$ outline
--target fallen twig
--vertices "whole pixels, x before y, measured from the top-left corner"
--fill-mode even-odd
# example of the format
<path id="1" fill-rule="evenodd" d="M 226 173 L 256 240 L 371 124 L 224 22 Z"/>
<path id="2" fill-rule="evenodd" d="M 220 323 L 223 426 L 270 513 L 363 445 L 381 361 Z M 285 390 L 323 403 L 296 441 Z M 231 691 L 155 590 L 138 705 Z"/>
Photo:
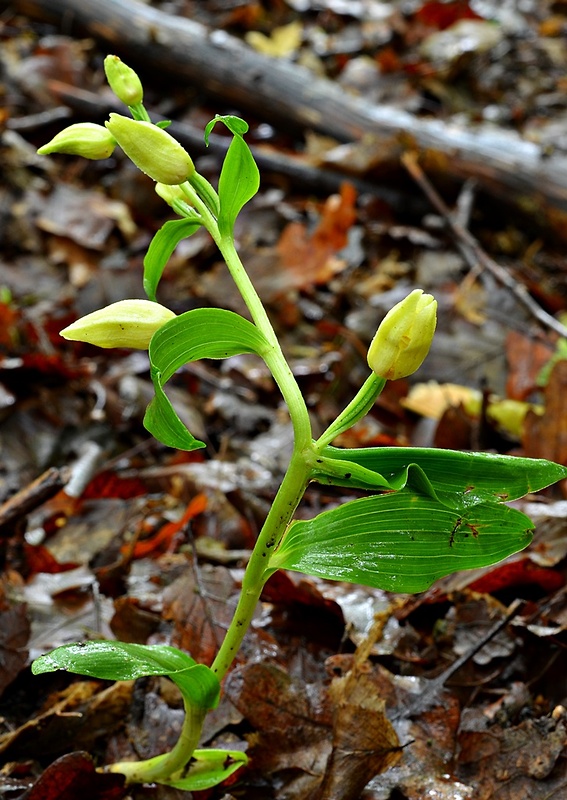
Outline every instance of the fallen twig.
<path id="1" fill-rule="evenodd" d="M 356 141 L 366 134 L 374 135 L 380 150 L 398 142 L 400 150 L 407 146 L 416 146 L 431 156 L 442 172 L 458 180 L 473 176 L 491 193 L 517 205 L 528 197 L 536 213 L 543 213 L 547 223 L 564 236 L 564 220 L 567 209 L 567 158 L 554 154 L 546 159 L 539 144 L 519 138 L 514 132 L 481 126 L 471 129 L 439 120 L 421 118 L 394 106 L 370 104 L 366 99 L 348 94 L 343 88 L 297 64 L 259 54 L 240 40 L 224 31 L 212 31 L 194 20 L 170 14 L 136 0 L 91 0 L 79 3 L 74 0 L 0 0 L 0 10 L 8 6 L 31 16 L 64 24 L 66 32 L 80 30 L 105 42 L 135 64 L 170 75 L 203 93 L 283 127 L 314 130 L 342 141 Z"/>
<path id="2" fill-rule="evenodd" d="M 411 704 L 398 710 L 392 719 L 406 718 L 410 716 L 416 716 L 435 704 L 438 694 L 444 687 L 448 680 L 516 617 L 520 607 L 524 604 L 524 600 L 516 599 L 509 607 L 505 616 L 492 626 L 482 638 L 470 649 L 461 656 L 439 675 L 434 679 L 425 681 L 423 691 L 417 696 L 411 700 Z"/>
<path id="3" fill-rule="evenodd" d="M 401 160 L 403 165 L 430 201 L 432 205 L 444 219 L 454 236 L 458 247 L 471 269 L 477 269 L 479 266 L 489 272 L 518 299 L 541 324 L 557 333 L 563 338 L 567 338 L 567 328 L 542 308 L 529 293 L 525 286 L 514 280 L 513 276 L 486 253 L 472 235 L 457 219 L 452 213 L 421 168 L 415 152 L 408 152 L 402 156 Z"/>

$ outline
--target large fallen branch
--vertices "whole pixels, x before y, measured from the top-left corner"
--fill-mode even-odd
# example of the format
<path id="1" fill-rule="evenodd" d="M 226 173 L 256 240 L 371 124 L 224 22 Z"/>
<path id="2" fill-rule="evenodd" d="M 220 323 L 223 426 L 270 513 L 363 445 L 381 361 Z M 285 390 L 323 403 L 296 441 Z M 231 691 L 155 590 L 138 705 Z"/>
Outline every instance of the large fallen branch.
<path id="1" fill-rule="evenodd" d="M 358 97 L 347 95 L 341 87 L 326 79 L 318 78 L 304 68 L 283 60 L 272 59 L 257 53 L 236 38 L 222 31 L 211 31 L 193 20 L 169 15 L 135 0 L 0 0 L 0 8 L 11 8 L 30 16 L 64 23 L 65 31 L 77 29 L 105 42 L 113 52 L 124 55 L 131 63 L 173 74 L 204 92 L 271 122 L 311 129 L 343 141 L 354 141 L 368 133 L 384 137 L 397 137 L 431 156 L 431 167 L 457 178 L 473 177 L 492 193 L 517 204 L 535 215 L 542 213 L 559 230 L 564 223 L 567 210 L 567 158 L 557 155 L 545 158 L 537 144 L 523 140 L 512 132 L 495 130 L 488 127 L 469 129 L 436 120 L 418 118 L 405 111 L 389 106 L 375 106 Z"/>

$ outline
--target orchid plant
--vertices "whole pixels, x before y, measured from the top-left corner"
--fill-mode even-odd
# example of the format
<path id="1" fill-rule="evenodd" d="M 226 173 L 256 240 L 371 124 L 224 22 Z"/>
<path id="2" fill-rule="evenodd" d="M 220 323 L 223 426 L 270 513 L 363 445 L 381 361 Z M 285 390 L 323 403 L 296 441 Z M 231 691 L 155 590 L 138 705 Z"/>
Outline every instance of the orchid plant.
<path id="1" fill-rule="evenodd" d="M 390 311 L 380 325 L 368 351 L 369 377 L 349 404 L 318 438 L 314 438 L 306 404 L 262 303 L 238 255 L 233 234 L 237 214 L 259 189 L 259 171 L 244 138 L 249 126 L 236 116 L 217 116 L 205 128 L 205 142 L 215 124 L 225 124 L 232 136 L 216 189 L 197 171 L 187 151 L 160 124 L 153 124 L 143 104 L 143 90 L 137 74 L 114 55 L 104 60 L 107 79 L 116 96 L 129 108 L 130 116 L 112 113 L 106 125 L 72 124 L 39 150 L 39 154 L 68 153 L 98 160 L 109 157 L 117 145 L 155 184 L 155 190 L 176 213 L 154 236 L 144 261 L 144 287 L 148 300 L 124 300 L 89 314 L 62 331 L 63 337 L 104 346 L 148 349 L 155 394 L 145 413 L 144 427 L 165 445 L 188 451 L 206 446 L 185 427 L 167 396 L 166 384 L 185 364 L 202 358 L 223 359 L 242 353 L 255 354 L 266 363 L 287 405 L 294 437 L 290 462 L 245 569 L 240 597 L 231 624 L 211 666 L 196 663 L 188 654 L 170 646 L 93 641 L 64 645 L 33 661 L 34 674 L 62 669 L 102 679 L 129 680 L 148 675 L 166 675 L 179 686 L 184 701 L 185 719 L 179 739 L 172 751 L 144 761 L 115 763 L 105 769 L 123 774 L 128 782 L 156 782 L 191 791 L 214 787 L 247 761 L 242 752 L 198 748 L 204 717 L 218 702 L 222 679 L 229 669 L 249 626 L 266 580 L 278 569 L 299 571 L 324 578 L 362 584 L 395 592 L 420 592 L 447 573 L 490 565 L 529 545 L 534 527 L 528 516 L 504 504 L 567 477 L 567 469 L 552 462 L 480 453 L 401 447 L 339 449 L 332 442 L 367 414 L 387 382 L 413 374 L 428 353 L 435 329 L 437 304 L 434 298 L 416 289 Z M 203 226 L 218 247 L 248 310 L 249 318 L 221 308 L 198 308 L 177 316 L 156 301 L 161 274 L 177 244 Z M 367 494 L 306 520 L 293 518 L 309 482 L 361 489 Z"/>

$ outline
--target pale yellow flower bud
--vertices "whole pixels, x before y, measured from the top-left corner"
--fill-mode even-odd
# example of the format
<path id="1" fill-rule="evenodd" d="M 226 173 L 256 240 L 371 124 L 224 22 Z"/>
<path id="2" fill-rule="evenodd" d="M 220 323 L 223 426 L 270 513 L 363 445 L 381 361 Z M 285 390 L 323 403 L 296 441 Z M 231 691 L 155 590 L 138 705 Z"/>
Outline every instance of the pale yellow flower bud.
<path id="1" fill-rule="evenodd" d="M 143 98 L 143 88 L 140 80 L 135 71 L 122 62 L 118 56 L 110 55 L 104 59 L 104 68 L 107 80 L 112 90 L 119 100 L 129 106 L 134 106 L 142 102 Z"/>
<path id="2" fill-rule="evenodd" d="M 104 348 L 117 348 L 148 349 L 150 341 L 154 333 L 167 322 L 176 316 L 172 311 L 155 302 L 141 299 L 127 299 L 112 304 L 102 309 L 97 310 L 79 319 L 60 332 L 61 336 L 68 340 L 85 342 Z"/>
<path id="3" fill-rule="evenodd" d="M 155 186 L 155 191 L 161 199 L 163 199 L 168 205 L 172 206 L 174 202 L 179 201 L 187 202 L 186 196 L 180 187 L 176 185 L 168 185 L 158 182 Z"/>
<path id="4" fill-rule="evenodd" d="M 132 119 L 112 112 L 106 126 L 124 152 L 140 170 L 157 182 L 169 185 L 177 185 L 182 183 L 192 175 L 195 169 L 191 158 L 182 146 L 166 131 L 151 123 Z"/>
<path id="5" fill-rule="evenodd" d="M 61 131 L 48 143 L 38 149 L 38 155 L 46 155 L 54 153 L 62 153 L 72 155 L 78 155 L 93 160 L 105 159 L 111 156 L 116 146 L 116 142 L 113 136 L 105 127 L 92 123 L 78 123 L 70 126 Z"/>
<path id="6" fill-rule="evenodd" d="M 421 365 L 429 351 L 435 330 L 437 303 L 433 296 L 423 293 L 421 289 L 416 289 L 389 311 L 380 325 L 368 351 L 368 363 L 374 374 L 389 380 L 394 380 L 405 377 L 415 372 Z"/>

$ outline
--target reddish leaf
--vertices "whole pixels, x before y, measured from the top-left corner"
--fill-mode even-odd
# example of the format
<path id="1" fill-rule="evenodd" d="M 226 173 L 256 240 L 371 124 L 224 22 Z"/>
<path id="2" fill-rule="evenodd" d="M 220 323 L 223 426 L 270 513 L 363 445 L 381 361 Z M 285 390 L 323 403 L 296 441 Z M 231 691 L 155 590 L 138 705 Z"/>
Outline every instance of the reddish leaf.
<path id="1" fill-rule="evenodd" d="M 537 585 L 547 593 L 552 593 L 564 585 L 563 575 L 557 570 L 541 568 L 525 556 L 516 560 L 506 562 L 493 568 L 486 574 L 469 584 L 468 588 L 473 591 L 481 593 L 492 593 L 514 586 Z"/>
<path id="2" fill-rule="evenodd" d="M 479 15 L 472 10 L 469 6 L 468 0 L 456 0 L 453 2 L 441 2 L 438 0 L 431 0 L 431 2 L 424 3 L 420 9 L 416 12 L 415 19 L 425 26 L 439 30 L 443 30 L 449 27 L 459 20 L 466 19 L 483 19 Z"/>
<path id="3" fill-rule="evenodd" d="M 356 220 L 356 192 L 352 185 L 346 183 L 341 186 L 341 194 L 332 196 L 327 200 L 318 224 L 311 235 L 303 223 L 294 221 L 288 224 L 282 233 L 277 247 L 280 258 L 285 268 L 293 277 L 293 282 L 298 288 L 325 283 L 348 265 L 345 261 L 337 258 L 337 252 L 347 245 L 348 232 Z"/>
<path id="4" fill-rule="evenodd" d="M 12 305 L 4 303 L 0 303 L 0 346 L 9 350 L 13 347 L 17 334 L 16 335 L 17 324 L 19 320 L 19 313 Z"/>
<path id="5" fill-rule="evenodd" d="M 113 471 L 105 471 L 98 474 L 89 482 L 82 495 L 82 499 L 89 499 L 112 498 L 127 499 L 140 496 L 146 494 L 148 490 L 145 484 L 139 478 L 124 478 L 117 476 Z"/>
<path id="6" fill-rule="evenodd" d="M 127 796 L 127 790 L 124 785 L 124 777 L 118 774 L 107 774 L 97 772 L 91 758 L 87 753 L 76 752 L 61 757 L 47 768 L 34 785 L 22 796 L 21 800 L 89 800 L 120 800 Z"/>
<path id="7" fill-rule="evenodd" d="M 525 455 L 529 457 L 548 459 L 563 464 L 567 464 L 567 406 L 565 399 L 567 392 L 567 360 L 562 360 L 557 363 L 552 371 L 547 385 L 544 390 L 545 402 L 545 413 L 541 417 L 530 410 L 525 418 L 523 444 Z"/>
<path id="8" fill-rule="evenodd" d="M 26 563 L 30 576 L 39 573 L 55 574 L 76 568 L 78 564 L 74 562 L 60 562 L 52 555 L 48 549 L 40 545 L 30 545 L 25 542 L 24 549 Z"/>
<path id="9" fill-rule="evenodd" d="M 508 335 L 506 341 L 506 356 L 509 367 L 509 371 L 506 384 L 506 396 L 511 399 L 525 400 L 533 393 L 539 373 L 552 356 L 552 348 L 547 344 L 531 337 L 525 335 L 518 331 L 511 331 Z"/>
<path id="10" fill-rule="evenodd" d="M 204 511 L 207 505 L 207 497 L 203 494 L 197 494 L 189 503 L 182 518 L 179 521 L 166 523 L 155 535 L 145 540 L 136 542 L 132 550 L 128 544 L 122 548 L 122 553 L 131 555 L 134 558 L 143 558 L 150 555 L 158 555 L 170 549 L 174 538 L 193 518 Z"/>

